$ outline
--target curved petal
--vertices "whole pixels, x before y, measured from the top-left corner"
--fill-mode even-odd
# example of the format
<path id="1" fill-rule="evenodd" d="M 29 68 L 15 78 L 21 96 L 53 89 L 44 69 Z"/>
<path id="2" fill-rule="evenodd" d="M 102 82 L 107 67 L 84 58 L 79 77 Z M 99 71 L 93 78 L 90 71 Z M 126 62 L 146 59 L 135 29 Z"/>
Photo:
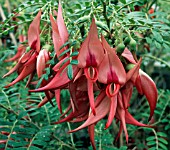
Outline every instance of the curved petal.
<path id="1" fill-rule="evenodd" d="M 6 62 L 15 61 L 19 59 L 25 51 L 26 49 L 24 45 L 19 45 L 18 50 L 17 48 L 17 53 L 11 58 L 4 60 Z"/>
<path id="2" fill-rule="evenodd" d="M 136 62 L 131 52 L 126 48 L 125 49 L 121 55 L 125 58 L 130 62 L 134 64 L 136 64 Z"/>
<path id="3" fill-rule="evenodd" d="M 98 106 L 97 108 L 96 106 L 96 114 L 94 117 L 93 113 L 90 114 L 88 119 L 80 126 L 77 128 L 73 130 L 69 131 L 69 133 L 75 132 L 88 126 L 93 124 L 97 122 L 106 116 L 109 111 L 110 107 L 110 99 L 107 97 L 106 96 L 104 100 L 103 98 L 103 100 Z"/>
<path id="4" fill-rule="evenodd" d="M 102 37 L 102 41 L 104 49 L 105 49 L 106 53 L 103 60 L 99 66 L 98 69 L 98 78 L 99 82 L 106 84 L 114 82 L 115 83 L 120 84 L 124 84 L 126 81 L 126 73 L 122 63 L 121 62 L 119 58 L 116 54 L 108 44 L 106 40 L 105 40 L 103 36 Z"/>
<path id="5" fill-rule="evenodd" d="M 41 88 L 33 90 L 28 90 L 31 92 L 38 92 L 48 90 L 56 89 L 62 87 L 62 86 L 66 86 L 71 80 L 68 78 L 67 73 L 67 69 L 63 68 L 60 68 L 60 70 L 47 85 Z M 73 75 L 75 76 L 79 70 L 80 69 L 76 66 L 73 66 Z M 63 71 L 62 73 L 60 72 Z M 64 69 L 64 72 L 63 70 Z"/>
<path id="6" fill-rule="evenodd" d="M 158 94 L 156 86 L 153 80 L 144 72 L 140 69 L 139 72 L 140 77 L 141 81 L 141 85 L 143 93 L 146 97 L 149 103 L 150 109 L 150 115 L 149 120 L 150 120 L 154 113 L 155 107 L 156 109 L 156 104 L 158 96 Z"/>
<path id="7" fill-rule="evenodd" d="M 128 71 L 126 77 L 126 82 L 130 81 L 129 80 L 133 81 L 134 84 L 138 76 L 140 67 L 142 60 L 142 58 L 140 58 L 140 59 L 131 70 Z"/>
<path id="8" fill-rule="evenodd" d="M 60 36 L 63 44 L 68 40 L 68 35 L 69 37 L 68 32 L 66 26 L 64 22 L 64 20 L 62 14 L 62 9 L 60 1 L 59 0 L 58 10 L 57 19 L 57 23 Z"/>
<path id="9" fill-rule="evenodd" d="M 47 97 L 47 95 L 38 105 L 38 107 L 41 107 L 46 104 L 49 100 Z M 52 93 L 50 93 L 50 98 L 51 100 L 54 96 L 54 94 Z"/>
<path id="10" fill-rule="evenodd" d="M 61 39 L 58 28 L 58 26 L 55 21 L 52 15 L 50 13 L 50 19 L 52 27 L 52 37 L 54 45 L 54 48 L 58 58 L 59 56 L 62 51 L 61 52 L 60 47 L 64 44 Z"/>
<path id="11" fill-rule="evenodd" d="M 151 127 L 152 126 L 148 125 L 138 122 L 128 111 L 129 110 L 126 110 L 125 117 L 126 122 L 127 124 L 131 124 L 137 126 L 147 127 Z"/>
<path id="12" fill-rule="evenodd" d="M 46 64 L 44 55 L 44 51 L 42 50 L 41 50 L 37 58 L 36 68 L 38 77 L 40 78 L 42 76 L 43 72 L 43 71 L 45 68 Z"/>
<path id="13" fill-rule="evenodd" d="M 90 136 L 90 140 L 93 148 L 93 150 L 96 150 L 95 142 L 94 138 L 94 134 L 95 124 L 91 124 L 93 125 L 88 126 L 88 131 Z"/>
<path id="14" fill-rule="evenodd" d="M 40 35 L 39 37 L 40 31 L 40 24 L 41 14 L 41 10 L 40 10 L 37 15 L 32 22 L 29 27 L 28 32 L 28 43 L 30 47 L 38 52 L 40 51 Z"/>
<path id="15" fill-rule="evenodd" d="M 56 89 L 58 90 L 55 90 L 55 96 L 58 107 L 59 110 L 62 115 L 62 109 L 61 105 L 60 94 L 61 90 L 60 89 Z"/>
<path id="16" fill-rule="evenodd" d="M 97 67 L 101 62 L 104 56 L 104 51 L 100 41 L 98 38 L 98 36 L 97 27 L 95 23 L 95 19 L 93 17 L 92 22 L 92 23 L 90 27 L 90 30 L 87 37 L 84 42 L 83 42 L 79 51 L 78 59 L 77 57 L 79 63 L 78 64 L 79 67 L 82 68 L 91 66 L 93 67 Z"/>
<path id="17" fill-rule="evenodd" d="M 35 67 L 35 63 L 30 64 L 29 66 L 25 66 L 22 71 L 16 79 L 9 84 L 4 87 L 7 88 L 13 85 L 22 80 L 29 75 L 34 71 L 36 66 Z"/>
<path id="18" fill-rule="evenodd" d="M 117 95 L 113 96 L 110 100 L 111 100 L 110 109 L 108 120 L 106 124 L 105 129 L 107 129 L 111 124 L 114 118 L 116 112 L 117 104 Z"/>

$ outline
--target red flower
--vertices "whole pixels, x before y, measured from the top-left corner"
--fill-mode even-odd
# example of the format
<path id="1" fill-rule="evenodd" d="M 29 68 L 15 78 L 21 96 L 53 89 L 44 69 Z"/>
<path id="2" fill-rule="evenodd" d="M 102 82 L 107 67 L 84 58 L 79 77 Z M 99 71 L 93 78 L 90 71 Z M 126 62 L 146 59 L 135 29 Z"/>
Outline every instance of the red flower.
<path id="1" fill-rule="evenodd" d="M 45 68 L 46 68 L 47 65 L 46 64 L 50 59 L 49 52 L 47 50 L 43 49 L 44 50 L 41 50 L 37 58 L 36 68 L 38 77 L 40 78 L 41 77 L 43 73 Z"/>
<path id="2" fill-rule="evenodd" d="M 30 47 L 30 48 L 36 50 L 39 54 L 40 48 L 40 35 L 39 37 L 40 31 L 40 27 L 41 13 L 41 9 L 30 25 L 28 31 L 28 43 Z"/>
<path id="3" fill-rule="evenodd" d="M 60 54 L 65 50 L 66 50 L 66 47 L 65 47 L 60 50 L 61 46 L 66 43 L 67 39 L 68 41 L 68 35 L 69 37 L 68 32 L 66 26 L 63 19 L 62 12 L 62 8 L 60 3 L 59 1 L 58 12 L 57 16 L 57 20 L 56 22 L 51 14 L 50 13 L 50 17 L 52 28 L 52 37 L 54 45 L 54 48 L 56 52 L 57 56 L 59 60 L 63 59 L 65 56 L 65 55 L 59 58 Z"/>
<path id="4" fill-rule="evenodd" d="M 139 72 L 139 74 L 137 79 L 135 83 L 135 85 L 139 93 L 142 95 L 144 94 L 146 97 L 146 98 L 148 101 L 150 108 L 150 115 L 149 120 L 151 119 L 154 113 L 154 109 L 155 111 L 158 95 L 158 94 L 156 86 L 154 82 L 145 72 L 140 69 Z"/>
<path id="5" fill-rule="evenodd" d="M 26 50 L 26 46 L 22 44 L 20 44 L 17 49 L 17 52 L 13 57 L 6 60 L 4 61 L 6 62 L 15 61 L 19 59 L 25 51 Z M 21 43 L 25 41 L 26 41 L 26 36 L 22 35 L 20 35 L 19 38 L 19 42 L 21 42 Z"/>
<path id="6" fill-rule="evenodd" d="M 5 87 L 7 88 L 13 85 L 22 80 L 29 75 L 30 75 L 30 78 L 32 78 L 34 73 L 34 71 L 36 68 L 36 61 L 38 53 L 40 49 L 40 41 L 39 36 L 40 28 L 41 10 L 39 12 L 32 22 L 29 27 L 28 34 L 28 43 L 29 45 L 32 49 L 28 52 L 22 55 L 15 67 L 11 69 L 8 73 L 3 76 L 4 77 L 5 77 L 11 74 L 16 71 L 18 71 L 19 75 L 16 79 L 6 86 Z M 31 80 L 32 79 L 28 80 L 30 82 Z"/>
<path id="7" fill-rule="evenodd" d="M 108 121 L 105 128 L 108 128 L 110 125 L 115 115 L 117 104 L 117 93 L 118 93 L 121 86 L 121 85 L 125 84 L 126 80 L 126 73 L 124 69 L 123 65 L 120 60 L 116 53 L 108 44 L 102 35 L 102 41 L 103 47 L 105 50 L 105 55 L 103 60 L 99 66 L 98 69 L 98 81 L 102 83 L 107 84 L 106 91 L 107 96 L 110 98 L 111 103 L 110 108 L 110 112 L 109 116 Z"/>
<path id="8" fill-rule="evenodd" d="M 93 114 L 97 114 L 95 113 L 94 100 L 93 87 L 93 83 L 95 83 L 98 77 L 98 73 L 97 68 L 101 62 L 104 56 L 104 51 L 100 41 L 98 38 L 97 27 L 95 23 L 94 17 L 92 20 L 92 23 L 90 27 L 90 30 L 87 37 L 84 42 L 83 42 L 79 51 L 79 54 L 77 59 L 79 63 L 78 62 L 78 67 L 83 68 L 84 70 L 85 75 L 88 80 L 88 94 L 89 96 L 90 106 L 92 110 Z"/>
<path id="9" fill-rule="evenodd" d="M 152 79 L 146 73 L 140 69 L 139 69 L 140 67 L 141 59 L 140 59 L 137 64 L 133 57 L 131 53 L 128 49 L 125 49 L 123 53 L 122 52 L 122 56 L 126 58 L 127 60 L 133 64 L 135 64 L 135 66 L 129 71 L 127 76 L 128 80 L 131 79 L 136 87 L 139 93 L 143 95 L 144 94 L 149 103 L 150 109 L 150 115 L 149 120 L 150 120 L 154 113 L 154 111 L 156 107 L 156 105 L 158 94 L 156 86 Z"/>

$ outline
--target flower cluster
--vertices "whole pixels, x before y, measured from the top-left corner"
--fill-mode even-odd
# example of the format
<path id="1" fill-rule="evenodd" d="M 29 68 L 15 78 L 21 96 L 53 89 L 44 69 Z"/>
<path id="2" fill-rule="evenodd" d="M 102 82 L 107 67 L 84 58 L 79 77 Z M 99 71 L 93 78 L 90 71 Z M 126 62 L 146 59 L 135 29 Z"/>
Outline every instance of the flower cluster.
<path id="1" fill-rule="evenodd" d="M 145 72 L 140 69 L 142 59 L 137 60 L 127 48 L 125 48 L 122 54 L 117 54 L 116 48 L 111 48 L 102 34 L 100 39 L 99 37 L 94 17 L 92 20 L 88 35 L 81 45 L 78 56 L 71 57 L 73 59 L 78 60 L 78 64 L 72 66 L 73 72 L 73 77 L 71 80 L 67 74 L 70 63 L 70 53 L 66 53 L 61 56 L 61 55 L 70 45 L 63 46 L 68 40 L 69 36 L 62 14 L 62 9 L 60 3 L 59 4 L 56 21 L 50 13 L 50 18 L 52 29 L 52 38 L 54 46 L 56 59 L 58 59 L 58 63 L 52 68 L 53 72 L 48 80 L 43 79 L 39 88 L 34 90 L 30 90 L 30 92 L 45 92 L 45 98 L 37 105 L 40 107 L 49 102 L 53 105 L 52 100 L 55 97 L 61 115 L 61 119 L 54 123 L 56 124 L 66 122 L 83 122 L 83 124 L 77 128 L 68 132 L 75 132 L 88 126 L 88 130 L 93 148 L 95 149 L 94 134 L 94 128 L 97 122 L 108 115 L 108 119 L 105 128 L 108 128 L 115 117 L 120 124 L 120 129 L 117 137 L 118 139 L 123 129 L 125 134 L 127 143 L 128 141 L 128 133 L 126 128 L 126 124 L 130 124 L 138 126 L 151 127 L 151 126 L 139 122 L 129 113 L 128 109 L 130 105 L 130 101 L 134 86 L 140 94 L 145 95 L 150 107 L 150 114 L 149 121 L 153 115 L 157 100 L 157 88 L 153 81 Z M 45 49 L 41 49 L 40 42 L 40 31 L 41 9 L 30 25 L 28 32 L 28 44 L 31 49 L 27 52 L 25 47 L 23 45 L 19 45 L 17 54 L 12 58 L 5 61 L 11 61 L 18 60 L 16 66 L 3 76 L 5 77 L 17 71 L 18 75 L 16 79 L 6 86 L 6 88 L 11 86 L 29 76 L 27 84 L 28 86 L 37 72 L 38 79 L 45 73 L 45 68 L 51 67 L 47 62 L 51 59 L 50 52 Z M 70 93 L 70 103 L 64 114 L 63 112 L 60 97 L 60 91 L 63 89 L 68 89 Z M 20 41 L 24 41 L 26 37 L 22 37 Z M 72 49 L 73 53 L 74 49 Z"/>

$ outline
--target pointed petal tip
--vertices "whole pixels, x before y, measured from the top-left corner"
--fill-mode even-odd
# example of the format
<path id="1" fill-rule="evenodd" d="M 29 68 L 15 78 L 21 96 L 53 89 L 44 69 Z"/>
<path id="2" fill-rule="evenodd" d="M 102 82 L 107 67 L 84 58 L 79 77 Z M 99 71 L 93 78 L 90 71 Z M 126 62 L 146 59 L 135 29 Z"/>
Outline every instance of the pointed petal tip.
<path id="1" fill-rule="evenodd" d="M 148 121 L 149 122 L 150 122 L 153 116 L 154 115 L 150 113 L 150 115 Z"/>
<path id="2" fill-rule="evenodd" d="M 95 108 L 94 110 L 93 108 L 92 112 L 95 117 L 96 115 Z"/>
<path id="3" fill-rule="evenodd" d="M 108 123 L 106 123 L 104 130 L 108 129 L 109 127 Z"/>

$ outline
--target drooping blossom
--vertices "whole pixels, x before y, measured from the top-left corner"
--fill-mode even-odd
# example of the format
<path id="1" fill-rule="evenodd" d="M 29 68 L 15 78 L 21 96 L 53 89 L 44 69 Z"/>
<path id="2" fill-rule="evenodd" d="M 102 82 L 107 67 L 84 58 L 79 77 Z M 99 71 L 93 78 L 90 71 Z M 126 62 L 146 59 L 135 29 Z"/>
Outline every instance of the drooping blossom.
<path id="1" fill-rule="evenodd" d="M 103 47 L 105 51 L 105 55 L 103 60 L 101 64 L 99 65 L 98 70 L 98 81 L 102 83 L 107 84 L 106 91 L 107 96 L 110 98 L 111 103 L 110 108 L 110 112 L 107 124 L 106 123 L 106 127 L 107 129 L 110 125 L 115 115 L 117 104 L 117 94 L 122 85 L 126 82 L 126 73 L 122 63 L 116 54 L 116 52 L 112 49 L 102 35 L 102 41 Z"/>
<path id="2" fill-rule="evenodd" d="M 119 130 L 117 140 L 123 130 L 128 144 L 128 132 L 126 126 L 128 124 L 145 127 L 151 127 L 151 126 L 138 121 L 129 113 L 130 101 L 134 87 L 136 87 L 139 93 L 145 95 L 150 107 L 150 119 L 153 115 L 157 99 L 157 89 L 152 79 L 140 69 L 142 59 L 137 60 L 126 47 L 121 56 L 116 54 L 115 48 L 110 47 L 103 35 L 99 41 L 97 27 L 93 18 L 88 35 L 81 45 L 78 56 L 72 57 L 72 59 L 78 60 L 78 65 L 72 65 L 72 79 L 69 78 L 67 74 L 70 63 L 70 54 L 68 53 L 61 55 L 69 46 L 69 45 L 62 47 L 68 40 L 68 33 L 62 14 L 61 4 L 59 2 L 57 16 L 57 21 L 50 13 L 50 18 L 52 29 L 52 38 L 56 55 L 58 62 L 52 69 L 52 72 L 47 80 L 43 79 L 40 85 L 40 88 L 34 90 L 30 90 L 30 92 L 45 92 L 45 97 L 38 105 L 39 108 L 49 102 L 54 106 L 52 102 L 52 98 L 56 97 L 56 103 L 61 114 L 60 119 L 53 123 L 56 124 L 67 122 L 84 122 L 79 127 L 73 130 L 69 131 L 70 133 L 75 132 L 84 128 L 87 126 L 93 149 L 96 149 L 95 145 L 94 136 L 95 125 L 102 119 L 107 116 L 108 117 L 105 129 L 110 126 L 114 118 L 119 122 Z M 17 71 L 19 75 L 13 82 L 5 87 L 9 87 L 23 79 L 30 74 L 30 78 L 28 81 L 29 84 L 36 72 L 39 80 L 45 72 L 45 68 L 50 67 L 47 63 L 50 59 L 48 50 L 41 49 L 39 36 L 40 34 L 40 28 L 41 10 L 30 25 L 28 32 L 28 44 L 31 49 L 29 52 L 23 54 L 19 59 L 17 65 L 4 76 L 7 76 Z M 70 93 L 70 100 L 65 112 L 63 114 L 62 106 L 62 102 L 60 99 L 60 91 L 67 89 Z M 128 66 L 131 66 L 129 70 Z"/>
<path id="3" fill-rule="evenodd" d="M 37 59 L 36 68 L 38 77 L 40 78 L 44 72 L 45 68 L 47 67 L 47 63 L 50 59 L 49 52 L 47 50 L 43 49 L 43 51 L 42 49 L 37 57 Z"/>
<path id="4" fill-rule="evenodd" d="M 144 95 L 145 95 L 150 107 L 150 113 L 149 120 L 151 119 L 154 113 L 154 111 L 156 107 L 157 97 L 158 99 L 158 94 L 156 86 L 154 82 L 144 71 L 139 68 L 140 66 L 138 65 L 138 70 L 136 76 L 135 74 L 135 78 L 136 79 L 132 78 L 135 86 L 136 86 L 137 90 L 138 90 L 139 94 Z M 137 62 L 133 59 L 132 59 L 133 57 L 129 50 L 127 49 L 126 48 L 122 54 L 122 56 L 126 58 L 130 63 L 134 64 L 134 65 L 138 63 L 138 64 L 141 63 L 140 61 L 138 62 Z M 135 70 L 135 67 L 134 68 Z"/>
<path id="5" fill-rule="evenodd" d="M 65 50 L 66 50 L 66 47 L 64 47 L 61 49 L 60 49 L 62 45 L 66 43 L 68 41 L 68 37 L 69 37 L 68 31 L 64 22 L 64 20 L 62 14 L 62 8 L 60 3 L 59 1 L 58 10 L 57 17 L 57 21 L 55 21 L 55 20 L 51 14 L 50 15 L 50 19 L 52 27 L 52 37 L 54 45 L 54 48 L 57 56 L 59 60 L 63 59 L 65 56 L 65 55 L 61 57 L 59 57 L 61 53 Z"/>
<path id="6" fill-rule="evenodd" d="M 26 45 L 20 44 L 19 45 L 17 49 L 17 53 L 11 58 L 5 60 L 5 62 L 16 61 L 22 56 L 26 49 Z M 26 36 L 24 35 L 19 35 L 19 42 L 21 43 L 26 41 Z"/>
<path id="7" fill-rule="evenodd" d="M 40 40 L 39 36 L 40 32 L 40 25 L 41 13 L 41 9 L 30 25 L 28 31 L 28 43 L 31 48 L 32 49 L 28 52 L 23 54 L 14 68 L 13 68 L 6 74 L 2 77 L 5 77 L 11 74 L 16 71 L 17 71 L 19 75 L 18 76 L 16 79 L 9 84 L 5 86 L 6 88 L 11 86 L 22 80 L 29 75 L 30 75 L 31 79 L 33 77 L 32 74 L 33 74 L 35 69 L 36 69 L 36 61 L 38 53 L 40 50 Z M 31 80 L 30 78 L 29 82 Z"/>
<path id="8" fill-rule="evenodd" d="M 79 51 L 79 54 L 77 59 L 79 63 L 78 62 L 78 67 L 84 69 L 84 73 L 86 77 L 88 80 L 88 92 L 90 104 L 90 106 L 92 110 L 93 114 L 97 114 L 95 113 L 94 100 L 93 85 L 96 81 L 98 78 L 98 73 L 97 68 L 103 59 L 104 55 L 104 51 L 100 41 L 98 38 L 97 27 L 95 23 L 95 21 L 93 17 L 92 22 L 88 35 L 84 42 L 83 42 Z"/>

